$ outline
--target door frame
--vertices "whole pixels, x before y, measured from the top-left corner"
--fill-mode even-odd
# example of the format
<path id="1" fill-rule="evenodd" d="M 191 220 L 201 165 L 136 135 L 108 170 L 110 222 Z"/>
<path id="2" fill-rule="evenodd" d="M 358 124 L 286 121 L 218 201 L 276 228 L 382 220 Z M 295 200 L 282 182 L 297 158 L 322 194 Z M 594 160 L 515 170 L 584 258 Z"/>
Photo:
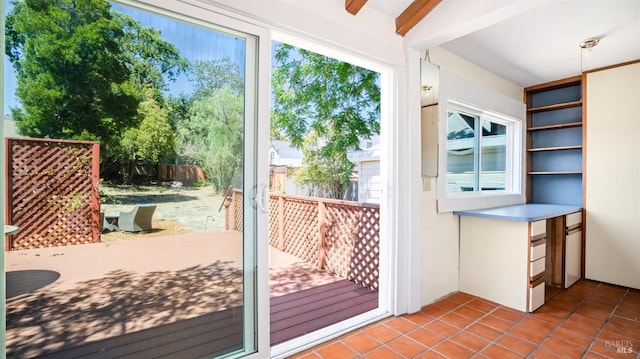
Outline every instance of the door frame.
<path id="1" fill-rule="evenodd" d="M 420 94 L 409 89 L 414 82 L 412 75 L 419 74 L 412 62 L 414 50 L 404 48 L 405 54 L 388 58 L 397 63 L 380 61 L 346 48 L 346 44 L 337 46 L 328 39 L 320 40 L 316 38 L 313 42 L 333 47 L 345 54 L 353 54 L 354 58 L 371 62 L 384 69 L 388 76 L 383 80 L 387 93 L 382 99 L 381 115 L 385 122 L 387 147 L 382 156 L 387 160 L 387 176 L 384 180 L 383 194 L 387 209 L 383 214 L 389 223 L 381 229 L 381 238 L 387 238 L 386 243 L 381 244 L 386 252 L 385 258 L 381 257 L 381 269 L 386 267 L 386 273 L 381 273 L 381 284 L 385 281 L 390 291 L 380 299 L 386 310 L 379 310 L 365 318 L 358 316 L 342 323 L 340 331 L 317 339 L 325 340 L 392 314 L 401 314 L 419 309 L 420 302 L 421 266 L 420 194 L 419 167 L 419 153 L 414 153 L 419 146 L 419 135 L 415 128 L 416 111 L 404 108 L 416 102 L 410 99 Z M 269 133 L 270 85 L 270 47 L 272 31 L 285 31 L 295 38 L 310 38 L 300 30 L 295 34 L 287 24 L 269 20 L 270 13 L 262 16 L 243 13 L 222 1 L 218 4 L 195 0 L 135 0 L 139 4 L 145 4 L 166 9 L 174 13 L 197 17 L 202 16 L 201 12 L 185 13 L 185 5 L 207 10 L 206 22 L 221 24 L 258 36 L 258 63 L 256 71 L 258 84 L 256 90 L 257 102 L 256 106 L 257 116 L 256 130 L 260 133 Z M 269 328 L 268 243 L 268 228 L 266 216 L 257 216 L 256 223 L 257 240 L 255 244 L 257 285 L 255 289 L 257 298 L 256 333 L 258 337 L 257 352 L 249 357 L 267 357 L 278 352 L 270 347 Z M 268 136 L 255 136 L 255 157 L 258 163 L 268 163 Z M 257 190 L 268 183 L 268 165 L 256 168 Z M 133 3 L 134 0 L 114 0 L 123 3 Z M 2 314 L 5 309 L 5 299 L 2 295 Z M 0 265 L 4 260 L 4 253 L 0 257 Z M 396 61 L 402 57 L 406 62 Z M 382 46 L 381 51 L 390 47 Z M 245 142 L 252 140 L 246 137 Z M 0 31 L 4 32 L 4 25 Z"/>
<path id="2" fill-rule="evenodd" d="M 381 172 L 380 170 L 382 191 L 380 207 L 380 238 L 379 291 L 378 308 L 326 327 L 315 332 L 309 333 L 272 347 L 270 355 L 274 358 L 284 358 L 311 347 L 397 313 L 396 303 L 396 262 L 394 258 L 397 254 L 396 232 L 395 218 L 397 218 L 395 203 L 397 194 L 393 190 L 398 179 L 392 158 L 396 158 L 397 128 L 392 119 L 396 117 L 397 103 L 393 100 L 398 97 L 398 69 L 383 63 L 369 59 L 361 55 L 353 54 L 342 48 L 333 46 L 314 39 L 308 39 L 304 35 L 272 29 L 272 36 L 274 40 L 328 56 L 363 67 L 380 73 L 381 103 Z"/>

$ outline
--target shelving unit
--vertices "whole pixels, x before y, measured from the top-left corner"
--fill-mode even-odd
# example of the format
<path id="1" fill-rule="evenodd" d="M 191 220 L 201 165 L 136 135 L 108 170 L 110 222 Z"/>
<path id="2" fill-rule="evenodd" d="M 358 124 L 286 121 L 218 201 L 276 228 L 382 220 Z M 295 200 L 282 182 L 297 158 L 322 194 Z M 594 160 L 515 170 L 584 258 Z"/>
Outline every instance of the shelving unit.
<path id="1" fill-rule="evenodd" d="M 583 121 L 582 116 L 582 85 L 581 76 L 575 77 L 534 86 L 525 89 L 525 94 L 527 106 L 527 136 L 526 140 L 527 162 L 527 202 L 577 205 L 582 206 Z"/>

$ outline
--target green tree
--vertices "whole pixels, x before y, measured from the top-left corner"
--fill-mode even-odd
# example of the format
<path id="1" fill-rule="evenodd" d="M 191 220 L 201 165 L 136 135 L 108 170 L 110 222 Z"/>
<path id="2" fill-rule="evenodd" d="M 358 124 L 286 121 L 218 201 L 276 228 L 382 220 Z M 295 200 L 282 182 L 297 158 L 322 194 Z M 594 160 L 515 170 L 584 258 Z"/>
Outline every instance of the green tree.
<path id="1" fill-rule="evenodd" d="M 338 170 L 341 183 L 334 189 L 344 191 L 349 182 L 349 177 L 354 166 L 347 158 L 347 151 L 359 148 L 360 140 L 380 133 L 379 113 L 380 94 L 378 73 L 322 55 L 280 43 L 275 45 L 274 66 L 272 77 L 273 109 L 271 118 L 272 133 L 285 135 L 291 142 L 294 147 L 303 149 L 304 156 L 303 162 L 307 169 L 302 171 L 305 183 L 321 184 L 322 180 L 310 172 L 316 171 L 331 173 Z M 339 198 L 344 194 L 335 192 Z"/>
<path id="2" fill-rule="evenodd" d="M 171 110 L 169 114 L 169 121 L 172 127 L 176 129 L 190 117 L 190 110 L 194 99 L 193 97 L 183 93 L 179 95 L 171 95 L 166 99 L 167 105 Z"/>
<path id="3" fill-rule="evenodd" d="M 224 192 L 231 182 L 235 173 L 242 164 L 243 124 L 243 98 L 236 93 L 234 89 L 225 87 L 215 91 L 211 96 L 195 100 L 192 105 L 190 117 L 178 126 L 179 146 L 179 154 L 184 157 L 191 158 L 204 169 L 215 191 Z"/>
<path id="4" fill-rule="evenodd" d="M 153 88 L 155 94 L 159 94 L 164 85 L 163 74 L 170 78 L 186 65 L 185 61 L 179 58 L 177 48 L 161 39 L 158 32 L 141 26 L 127 16 L 111 9 L 109 3 L 103 0 L 15 0 L 13 9 L 7 17 L 5 51 L 17 72 L 17 85 L 16 94 L 23 108 L 11 109 L 20 134 L 37 137 L 100 140 L 103 145 L 103 154 L 108 156 L 117 154 L 121 134 L 125 129 L 138 126 L 138 105 L 143 99 L 142 88 Z"/>
<path id="5" fill-rule="evenodd" d="M 242 162 L 243 124 L 244 105 L 243 96 L 243 82 L 238 66 L 229 58 L 225 57 L 211 61 L 197 61 L 191 66 L 189 75 L 194 87 L 193 95 L 189 98 L 182 96 L 170 99 L 175 108 L 172 114 L 172 119 L 176 124 L 178 139 L 177 151 L 182 161 L 201 166 L 207 174 L 207 178 L 217 192 L 223 192 L 230 185 L 234 175 Z"/>
<path id="6" fill-rule="evenodd" d="M 145 90 L 148 98 L 139 104 L 138 111 L 139 126 L 125 130 L 122 136 L 120 151 L 119 161 L 121 165 L 121 173 L 125 183 L 131 182 L 134 172 L 133 170 L 137 159 L 141 158 L 155 164 L 161 159 L 169 160 L 173 158 L 176 144 L 175 133 L 169 122 L 169 117 L 170 109 L 162 108 L 157 102 L 153 96 L 153 89 Z"/>
<path id="7" fill-rule="evenodd" d="M 123 25 L 123 36 L 117 39 L 122 50 L 123 60 L 128 69 L 135 86 L 145 91 L 152 89 L 154 99 L 160 103 L 164 102 L 162 92 L 167 89 L 167 80 L 175 81 L 179 74 L 188 70 L 189 64 L 187 59 L 181 57 L 176 47 L 172 44 L 162 39 L 160 32 L 153 28 L 143 26 L 126 14 L 115 11 L 110 11 Z"/>
<path id="8" fill-rule="evenodd" d="M 244 87 L 243 81 L 238 66 L 228 56 L 210 61 L 205 61 L 199 60 L 194 63 L 191 69 L 190 74 L 191 80 L 194 86 L 193 98 L 198 99 L 212 96 L 218 90 L 225 88 L 229 89 L 233 93 L 241 95 Z"/>
<path id="9" fill-rule="evenodd" d="M 341 152 L 331 156 L 326 156 L 318 145 L 321 141 L 314 130 L 311 130 L 305 137 L 301 150 L 303 154 L 302 167 L 295 172 L 295 181 L 300 184 L 307 186 L 312 194 L 319 194 L 331 198 L 342 198 L 350 181 L 350 175 L 354 165 L 346 157 L 346 152 Z"/>

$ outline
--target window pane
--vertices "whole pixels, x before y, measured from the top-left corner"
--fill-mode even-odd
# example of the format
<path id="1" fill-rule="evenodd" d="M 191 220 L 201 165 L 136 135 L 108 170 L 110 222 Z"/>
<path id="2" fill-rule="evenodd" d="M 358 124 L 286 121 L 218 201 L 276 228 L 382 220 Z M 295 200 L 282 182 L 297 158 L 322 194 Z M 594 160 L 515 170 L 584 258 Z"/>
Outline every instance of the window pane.
<path id="1" fill-rule="evenodd" d="M 476 118 L 472 116 L 455 111 L 448 111 L 447 130 L 447 192 L 454 192 L 473 191 L 475 187 L 475 183 L 476 153 L 475 149 L 476 139 L 475 126 Z"/>
<path id="2" fill-rule="evenodd" d="M 483 134 L 481 142 L 481 167 L 480 176 L 481 190 L 504 190 L 506 185 L 506 126 L 501 124 L 495 123 L 488 120 L 482 120 L 482 130 Z"/>

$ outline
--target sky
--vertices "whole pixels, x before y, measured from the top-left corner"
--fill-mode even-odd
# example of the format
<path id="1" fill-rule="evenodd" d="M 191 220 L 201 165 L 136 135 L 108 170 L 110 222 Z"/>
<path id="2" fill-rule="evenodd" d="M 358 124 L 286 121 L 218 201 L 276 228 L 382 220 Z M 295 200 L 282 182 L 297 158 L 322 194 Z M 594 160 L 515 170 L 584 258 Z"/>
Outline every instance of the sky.
<path id="1" fill-rule="evenodd" d="M 198 60 L 212 60 L 224 57 L 230 57 L 240 68 L 240 73 L 244 76 L 245 41 L 213 30 L 141 11 L 134 8 L 112 3 L 114 9 L 126 13 L 143 25 L 152 27 L 160 31 L 163 38 L 178 48 L 181 56 L 186 58 L 191 62 Z M 10 114 L 9 108 L 20 106 L 15 96 L 16 84 L 15 73 L 11 64 L 5 54 L 4 59 L 4 91 L 5 103 L 4 114 Z M 168 94 L 177 95 L 181 93 L 189 93 L 193 90 L 185 74 L 180 76 L 175 83 L 170 83 Z M 12 7 L 8 0 L 0 0 L 5 2 L 5 15 L 10 11 Z"/>

